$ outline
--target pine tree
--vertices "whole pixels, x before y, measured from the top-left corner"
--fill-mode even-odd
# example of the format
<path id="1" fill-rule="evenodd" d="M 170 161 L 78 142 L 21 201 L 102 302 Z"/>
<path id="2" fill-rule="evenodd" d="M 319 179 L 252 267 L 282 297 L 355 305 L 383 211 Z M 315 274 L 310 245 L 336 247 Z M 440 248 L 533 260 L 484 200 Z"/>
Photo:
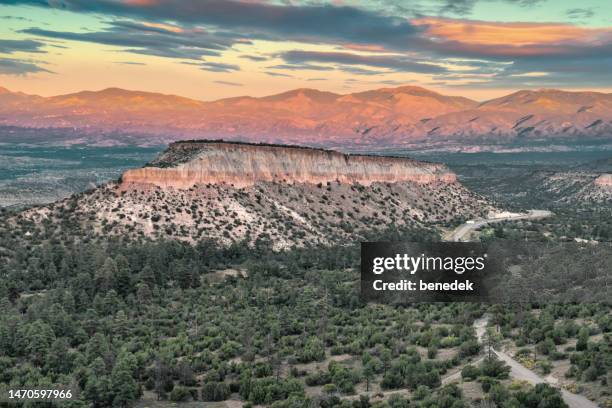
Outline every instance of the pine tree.
<path id="1" fill-rule="evenodd" d="M 132 286 L 130 274 L 130 269 L 129 264 L 126 258 L 122 255 L 118 255 L 115 259 L 116 267 L 116 271 L 114 277 L 113 276 L 114 287 L 117 292 L 121 297 L 125 297 L 132 292 Z"/>
<path id="2" fill-rule="evenodd" d="M 114 396 L 113 401 L 113 406 L 118 407 L 126 407 L 133 401 L 139 397 L 139 390 L 137 385 L 133 378 L 128 366 L 120 360 L 113 369 L 111 376 L 111 385 Z"/>

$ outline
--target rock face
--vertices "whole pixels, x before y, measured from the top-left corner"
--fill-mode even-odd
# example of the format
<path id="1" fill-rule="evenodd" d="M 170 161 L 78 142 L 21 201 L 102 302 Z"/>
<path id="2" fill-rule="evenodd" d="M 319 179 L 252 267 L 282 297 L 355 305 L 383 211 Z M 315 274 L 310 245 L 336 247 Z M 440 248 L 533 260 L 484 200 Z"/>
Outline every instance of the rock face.
<path id="1" fill-rule="evenodd" d="M 600 187 L 602 187 L 612 189 L 612 174 L 602 174 L 594 180 L 594 184 Z"/>
<path id="2" fill-rule="evenodd" d="M 349 184 L 358 183 L 367 186 L 374 182 L 411 182 L 421 184 L 440 182 L 445 183 L 454 183 L 457 177 L 442 164 L 421 162 L 405 158 L 361 155 L 347 155 L 335 151 L 289 146 L 261 145 L 238 143 L 202 141 L 172 143 L 162 155 L 145 167 L 126 171 L 122 177 L 122 184 L 124 188 L 132 184 L 151 185 L 166 188 L 186 189 L 195 185 L 210 184 L 230 184 L 236 187 L 245 187 L 260 182 L 310 183 L 315 184 L 336 181 Z"/>

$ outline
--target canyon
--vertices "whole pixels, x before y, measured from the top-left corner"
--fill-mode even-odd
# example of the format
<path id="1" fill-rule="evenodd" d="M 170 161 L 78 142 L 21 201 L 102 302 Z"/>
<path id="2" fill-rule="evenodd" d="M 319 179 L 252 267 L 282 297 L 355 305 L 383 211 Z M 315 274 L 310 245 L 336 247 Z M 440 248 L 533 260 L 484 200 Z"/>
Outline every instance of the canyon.
<path id="1" fill-rule="evenodd" d="M 82 137 L 70 141 L 70 133 L 77 131 L 86 132 L 88 143 L 111 143 L 162 144 L 188 138 L 203 138 L 304 145 L 326 147 L 378 148 L 430 144 L 456 143 L 473 145 L 536 142 L 593 141 L 609 141 L 612 133 L 612 94 L 597 92 L 572 92 L 554 89 L 522 90 L 496 99 L 480 102 L 459 96 L 450 96 L 415 86 L 402 86 L 345 94 L 303 88 L 265 97 L 242 96 L 212 101 L 200 101 L 178 96 L 113 88 L 48 97 L 31 95 L 0 88 L 0 126 L 13 126 L 23 128 L 65 128 L 66 140 L 74 143 L 83 142 Z"/>

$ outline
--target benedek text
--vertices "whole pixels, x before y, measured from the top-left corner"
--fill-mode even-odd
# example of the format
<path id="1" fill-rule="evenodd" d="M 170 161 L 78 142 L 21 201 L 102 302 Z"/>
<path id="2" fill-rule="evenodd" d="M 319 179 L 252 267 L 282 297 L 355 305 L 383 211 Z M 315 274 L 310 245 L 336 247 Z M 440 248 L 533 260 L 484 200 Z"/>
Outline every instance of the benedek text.
<path id="1" fill-rule="evenodd" d="M 405 280 L 401 280 L 397 282 L 385 282 L 381 280 L 375 280 L 373 283 L 374 290 L 379 291 L 414 291 L 418 290 L 423 291 L 472 291 L 474 283 L 470 280 L 462 281 L 455 280 L 454 282 L 427 282 L 420 280 L 417 286 L 416 282 Z"/>

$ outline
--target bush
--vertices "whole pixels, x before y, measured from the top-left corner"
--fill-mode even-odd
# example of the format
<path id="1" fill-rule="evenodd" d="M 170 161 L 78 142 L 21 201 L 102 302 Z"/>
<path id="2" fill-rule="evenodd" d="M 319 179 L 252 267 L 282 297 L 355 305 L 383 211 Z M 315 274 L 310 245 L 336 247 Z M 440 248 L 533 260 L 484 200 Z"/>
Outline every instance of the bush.
<path id="1" fill-rule="evenodd" d="M 485 393 L 488 393 L 492 387 L 493 386 L 499 384 L 499 380 L 489 377 L 484 376 L 478 378 L 478 382 L 480 382 L 482 389 Z"/>
<path id="2" fill-rule="evenodd" d="M 555 388 L 550 386 L 547 384 L 538 384 L 527 392 L 520 392 L 516 394 L 518 400 L 521 406 L 550 407 L 567 408 L 568 406 L 563 400 L 560 391 Z"/>
<path id="3" fill-rule="evenodd" d="M 460 343 L 460 339 L 456 337 L 452 336 L 448 336 L 441 339 L 440 343 L 440 347 L 443 348 L 448 348 L 458 346 Z"/>
<path id="4" fill-rule="evenodd" d="M 205 401 L 223 401 L 227 399 L 231 393 L 230 388 L 226 383 L 222 382 L 211 382 L 204 385 L 202 389 L 202 399 Z"/>
<path id="5" fill-rule="evenodd" d="M 481 372 L 480 371 L 476 366 L 471 365 L 467 365 L 461 370 L 461 375 L 464 380 L 471 381 L 479 377 Z"/>
<path id="6" fill-rule="evenodd" d="M 495 358 L 487 358 L 480 364 L 480 370 L 482 375 L 491 377 L 495 378 L 504 379 L 509 377 L 510 367 L 502 361 Z"/>
<path id="7" fill-rule="evenodd" d="M 275 401 L 287 399 L 290 394 L 300 395 L 304 395 L 303 385 L 299 380 L 293 379 L 282 379 L 278 381 L 272 377 L 253 380 L 250 390 L 248 398 L 249 401 L 255 404 L 270 404 Z"/>
<path id="8" fill-rule="evenodd" d="M 479 353 L 480 351 L 480 346 L 476 340 L 469 340 L 467 341 L 466 341 L 461 344 L 459 352 L 461 357 L 466 357 L 475 355 Z"/>
<path id="9" fill-rule="evenodd" d="M 428 387 L 423 385 L 419 385 L 415 391 L 414 394 L 414 399 L 417 400 L 422 400 L 430 396 L 431 393 L 429 388 Z"/>
<path id="10" fill-rule="evenodd" d="M 323 344 L 321 340 L 315 337 L 310 337 L 304 347 L 301 351 L 299 355 L 298 360 L 302 363 L 308 363 L 314 361 L 323 361 L 325 358 L 325 349 Z"/>
<path id="11" fill-rule="evenodd" d="M 596 368 L 592 366 L 590 367 L 584 371 L 583 376 L 585 381 L 589 382 L 594 381 L 596 381 L 598 377 L 598 372 Z"/>
<path id="12" fill-rule="evenodd" d="M 305 381 L 306 385 L 311 386 L 318 386 L 327 384 L 331 382 L 331 376 L 329 372 L 327 372 L 317 371 L 310 374 L 306 377 Z"/>
<path id="13" fill-rule="evenodd" d="M 538 368 L 539 367 L 543 374 L 548 374 L 550 373 L 552 369 L 552 365 L 550 362 L 543 360 L 539 361 L 537 364 Z"/>
<path id="14" fill-rule="evenodd" d="M 170 394 L 170 400 L 176 402 L 183 402 L 188 400 L 191 396 L 190 390 L 185 387 L 181 386 L 178 386 L 174 388 Z"/>
<path id="15" fill-rule="evenodd" d="M 324 394 L 332 394 L 337 392 L 338 390 L 337 386 L 334 384 L 327 384 L 323 386 L 322 390 Z"/>

